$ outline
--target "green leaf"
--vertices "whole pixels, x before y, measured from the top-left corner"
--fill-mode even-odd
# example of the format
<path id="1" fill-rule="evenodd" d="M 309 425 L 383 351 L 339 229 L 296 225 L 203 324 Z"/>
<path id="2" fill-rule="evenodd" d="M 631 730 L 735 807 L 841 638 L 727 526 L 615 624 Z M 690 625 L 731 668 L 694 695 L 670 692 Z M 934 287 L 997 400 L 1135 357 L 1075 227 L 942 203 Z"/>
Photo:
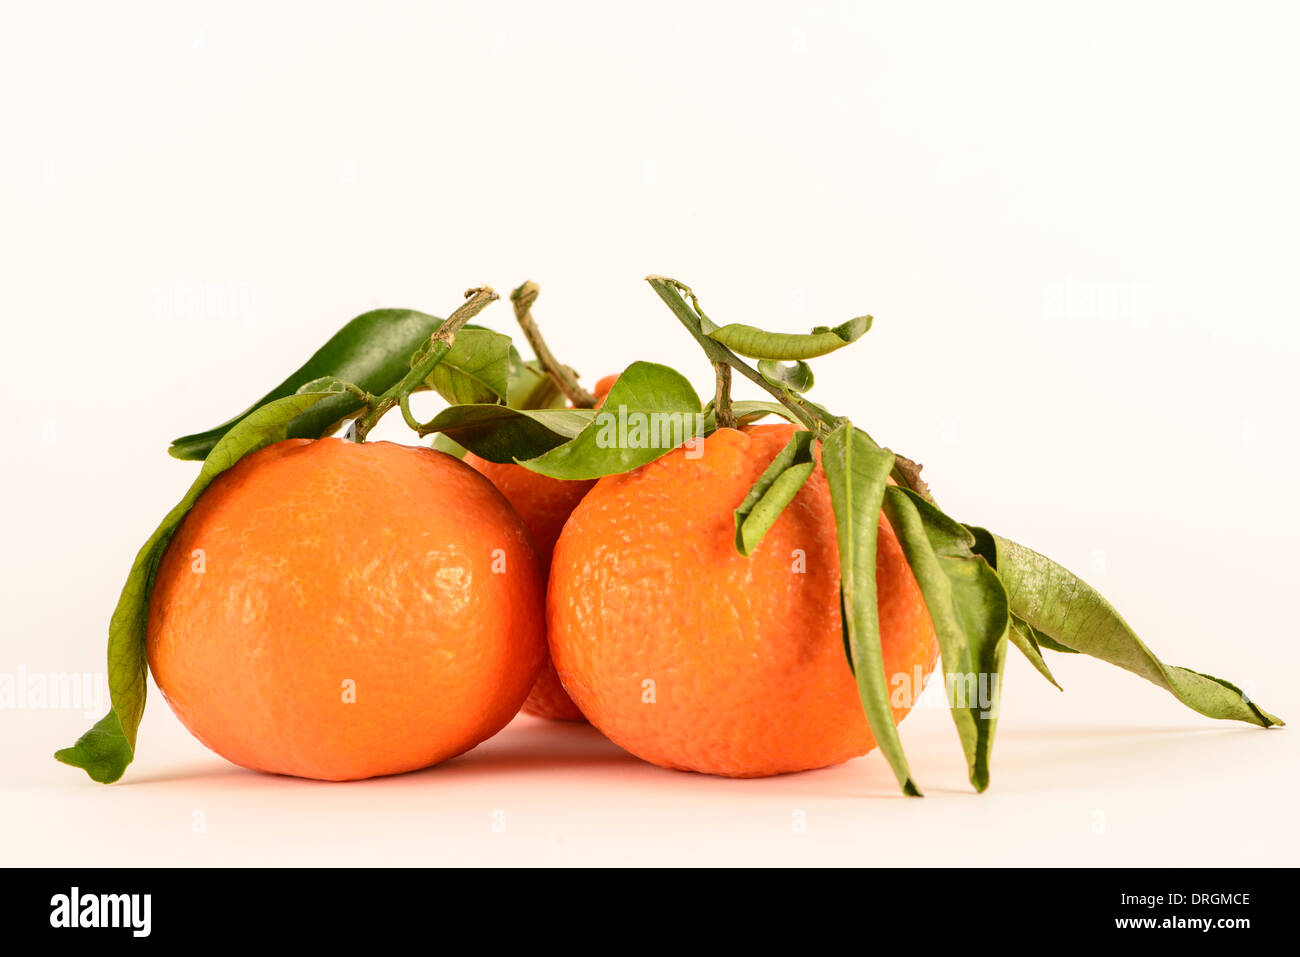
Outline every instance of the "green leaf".
<path id="1" fill-rule="evenodd" d="M 993 568 L 974 551 L 975 538 L 963 525 L 953 520 L 920 495 L 902 487 L 889 486 L 883 505 L 918 583 L 938 637 L 951 710 L 965 752 L 971 784 L 982 793 L 989 784 L 989 763 L 994 739 L 1007 632 L 1010 624 L 1007 595 Z"/>
<path id="2" fill-rule="evenodd" d="M 137 554 L 110 621 L 108 645 L 108 675 L 112 710 L 74 744 L 55 753 L 56 760 L 85 770 L 95 780 L 105 784 L 119 779 L 133 758 L 137 731 L 145 705 L 147 669 L 145 650 L 149 598 L 159 560 L 178 526 L 202 493 L 216 477 L 246 455 L 286 438 L 302 415 L 335 394 L 331 393 L 291 394 L 256 409 L 231 428 L 216 442 L 195 480 L 180 502 L 170 511 Z"/>
<path id="3" fill-rule="evenodd" d="M 872 323 L 872 316 L 861 316 L 833 328 L 818 326 L 810 334 L 797 334 L 770 332 L 745 324 L 730 324 L 705 332 L 708 337 L 726 346 L 738 354 L 749 358 L 784 361 L 810 359 L 830 353 L 857 340 L 869 329 Z"/>
<path id="4" fill-rule="evenodd" d="M 437 434 L 432 444 L 432 448 L 463 460 L 469 451 L 445 434 Z"/>
<path id="5" fill-rule="evenodd" d="M 508 336 L 480 327 L 467 325 L 455 335 L 451 348 L 430 375 L 426 383 L 450 404 L 475 404 L 505 401 L 509 391 L 512 344 Z M 426 357 L 432 346 L 432 340 L 427 340 L 411 356 L 409 364 L 412 369 Z"/>
<path id="6" fill-rule="evenodd" d="M 1063 645 L 1024 622 L 1025 626 L 1032 634 L 1040 649 L 1045 648 L 1059 653 L 1076 654 L 1080 653 L 1075 649 L 1070 648 Z"/>
<path id="7" fill-rule="evenodd" d="M 738 428 L 758 421 L 770 415 L 776 415 L 802 428 L 802 426 L 789 409 L 776 402 L 742 400 L 732 402 L 732 413 Z M 713 399 L 703 407 L 704 424 L 703 435 L 710 435 L 718 429 Z"/>
<path id="8" fill-rule="evenodd" d="M 800 393 L 809 391 L 814 385 L 814 377 L 810 366 L 802 360 L 798 360 L 788 365 L 778 361 L 765 359 L 758 362 L 758 371 L 769 381 L 791 391 Z"/>
<path id="9" fill-rule="evenodd" d="M 816 464 L 811 453 L 812 433 L 805 431 L 796 431 L 788 443 L 774 458 L 755 483 L 734 513 L 736 549 L 743 555 L 749 556 L 813 472 Z"/>
<path id="10" fill-rule="evenodd" d="M 483 458 L 497 463 L 513 463 L 519 458 L 534 458 L 570 441 L 590 425 L 596 413 L 592 410 L 560 409 L 517 409 L 495 404 L 476 404 L 472 405 L 454 405 L 440 411 L 422 430 L 422 434 L 439 433 Z"/>
<path id="11" fill-rule="evenodd" d="M 352 383 L 365 391 L 380 394 L 399 381 L 409 369 L 409 356 L 441 326 L 442 320 L 417 311 L 402 309 L 378 309 L 352 319 L 290 376 L 246 409 L 223 424 L 203 432 L 181 437 L 173 441 L 168 451 L 174 457 L 186 460 L 203 460 L 222 436 L 255 409 L 277 399 L 293 394 L 312 380 L 328 376 Z M 361 401 L 351 394 L 339 393 L 314 405 L 288 426 L 287 437 L 316 438 L 334 431 L 339 424 L 361 408 Z"/>
<path id="12" fill-rule="evenodd" d="M 325 376 L 309 381 L 295 390 L 295 394 L 318 393 L 340 393 L 349 391 L 348 383 L 334 376 Z"/>
<path id="13" fill-rule="evenodd" d="M 81 768 L 97 783 L 111 783 L 119 779 L 134 758 L 133 743 L 129 743 L 116 710 L 111 709 L 108 713 L 78 739 L 73 746 L 56 751 L 54 757 L 65 764 Z"/>
<path id="14" fill-rule="evenodd" d="M 684 376 L 669 367 L 649 362 L 635 362 L 620 374 L 599 410 L 595 411 L 589 425 L 577 436 L 543 454 L 525 459 L 521 455 L 519 464 L 539 473 L 561 479 L 589 479 L 626 472 L 662 457 L 677 447 L 703 433 L 704 421 L 699 397 Z"/>
<path id="15" fill-rule="evenodd" d="M 1068 570 L 1032 550 L 981 529 L 976 532 L 988 537 L 996 551 L 996 567 L 1009 595 L 1011 610 L 1035 629 L 1069 649 L 1104 660 L 1140 676 L 1170 692 L 1185 705 L 1209 718 L 1244 721 L 1265 728 L 1285 722 L 1259 708 L 1238 688 L 1225 680 L 1181 667 L 1166 665 L 1155 656 L 1104 597 Z"/>
<path id="16" fill-rule="evenodd" d="M 798 426 L 798 421 L 790 410 L 781 404 L 773 402 L 743 400 L 733 402 L 732 411 L 738 425 L 748 424 L 759 420 L 769 415 L 776 415 Z"/>
<path id="17" fill-rule="evenodd" d="M 1041 648 L 1036 631 L 1022 619 L 1012 614 L 1010 628 L 1008 636 L 1013 644 L 1019 649 L 1042 676 L 1059 690 L 1063 690 L 1055 678 L 1041 653 Z"/>
<path id="18" fill-rule="evenodd" d="M 832 431 L 822 443 L 822 462 L 828 481 L 836 524 L 841 572 L 841 600 L 847 650 L 864 710 L 877 745 L 891 766 L 904 793 L 912 797 L 922 794 L 911 776 L 894 721 L 881 644 L 876 583 L 876 556 L 878 524 L 888 476 L 893 464 L 893 455 L 875 444 L 865 433 L 844 422 Z"/>

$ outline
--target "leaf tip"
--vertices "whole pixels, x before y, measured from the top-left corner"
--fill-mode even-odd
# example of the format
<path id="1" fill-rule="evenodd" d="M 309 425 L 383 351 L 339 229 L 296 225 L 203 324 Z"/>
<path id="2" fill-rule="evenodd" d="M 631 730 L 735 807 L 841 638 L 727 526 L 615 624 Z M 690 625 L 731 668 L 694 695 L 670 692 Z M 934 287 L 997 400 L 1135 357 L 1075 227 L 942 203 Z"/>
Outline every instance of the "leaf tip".
<path id="1" fill-rule="evenodd" d="M 94 781 L 101 784 L 111 784 L 119 780 L 124 774 L 126 765 L 115 763 L 87 762 L 79 753 L 76 746 L 56 750 L 52 756 L 59 762 L 72 767 L 81 769 Z"/>
<path id="2" fill-rule="evenodd" d="M 173 458 L 184 461 L 192 461 L 202 459 L 203 455 L 196 455 L 194 448 L 191 444 L 186 443 L 182 440 L 175 440 L 167 447 L 167 453 Z"/>

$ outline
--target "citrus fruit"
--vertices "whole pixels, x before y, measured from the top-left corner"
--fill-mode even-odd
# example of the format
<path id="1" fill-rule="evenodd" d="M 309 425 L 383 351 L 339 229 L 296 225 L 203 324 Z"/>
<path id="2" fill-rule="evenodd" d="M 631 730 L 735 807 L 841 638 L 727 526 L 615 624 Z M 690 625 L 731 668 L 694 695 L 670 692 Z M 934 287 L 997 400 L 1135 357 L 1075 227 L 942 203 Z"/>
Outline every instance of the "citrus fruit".
<path id="1" fill-rule="evenodd" d="M 545 568 L 549 566 L 554 545 L 571 512 L 594 485 L 595 481 L 566 481 L 542 475 L 515 464 L 491 462 L 469 452 L 463 460 L 490 479 L 503 494 L 528 525 Z M 526 713 L 553 720 L 584 721 L 584 716 L 565 691 L 548 656 L 522 709 Z M 593 391 L 599 403 L 607 394 L 618 377 L 611 374 L 598 381 Z"/>
<path id="2" fill-rule="evenodd" d="M 552 550 L 567 519 L 586 493 L 595 485 L 595 481 L 566 481 L 542 475 L 515 464 L 491 462 L 468 452 L 463 461 L 483 474 L 497 487 L 529 527 L 544 567 L 549 565 Z M 584 721 L 582 713 L 565 692 L 548 657 L 522 707 L 526 713 L 554 720 Z"/>
<path id="3" fill-rule="evenodd" d="M 588 719 L 616 744 L 657 766 L 739 777 L 754 777 L 821 767 L 866 753 L 874 743 L 845 654 L 841 621 L 836 531 L 826 479 L 820 464 L 750 557 L 739 555 L 734 545 L 733 511 L 793 432 L 789 426 L 718 430 L 693 453 L 684 447 L 632 472 L 602 478 L 576 508 L 555 545 L 548 590 L 548 626 L 552 659 L 566 690 Z M 938 654 L 937 642 L 917 584 L 888 523 L 879 521 L 878 592 L 884 663 L 893 688 L 929 674 Z M 905 715 L 921 688 L 911 687 L 894 701 L 895 722 Z"/>
<path id="4" fill-rule="evenodd" d="M 477 472 L 445 453 L 382 442 L 360 444 L 329 439 L 280 441 L 244 458 L 214 481 L 183 521 L 159 563 L 148 615 L 147 656 L 157 684 L 182 723 L 203 743 L 232 762 L 258 770 L 331 780 L 353 779 L 420 769 L 467 751 L 508 723 L 526 696 L 545 658 L 544 581 L 539 559 L 524 524 L 501 494 Z"/>

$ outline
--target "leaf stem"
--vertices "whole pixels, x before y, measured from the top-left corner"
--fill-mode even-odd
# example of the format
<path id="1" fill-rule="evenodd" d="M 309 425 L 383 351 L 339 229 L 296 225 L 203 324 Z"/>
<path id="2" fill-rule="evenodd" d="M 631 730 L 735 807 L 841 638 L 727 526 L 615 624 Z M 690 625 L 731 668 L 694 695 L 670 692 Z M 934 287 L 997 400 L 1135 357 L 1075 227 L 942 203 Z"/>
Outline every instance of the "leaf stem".
<path id="1" fill-rule="evenodd" d="M 705 330 L 718 328 L 703 311 L 694 292 L 687 285 L 668 277 L 652 275 L 647 280 L 697 342 L 714 365 L 725 364 L 760 387 L 790 411 L 799 423 L 812 432 L 819 441 L 823 439 L 842 421 L 829 411 L 770 381 L 726 346 L 708 336 Z M 927 484 L 920 477 L 920 466 L 908 458 L 895 453 L 895 463 L 890 474 L 894 481 L 932 501 Z M 683 296 L 691 300 L 689 306 Z"/>
<path id="2" fill-rule="evenodd" d="M 361 443 L 382 417 L 395 406 L 402 405 L 405 418 L 410 414 L 405 401 L 429 376 L 451 349 L 457 332 L 471 319 L 499 297 L 492 288 L 485 286 L 470 289 L 465 293 L 466 301 L 447 318 L 430 337 L 432 347 L 421 361 L 412 367 L 405 376 L 386 391 L 355 424 L 354 440 Z"/>
<path id="3" fill-rule="evenodd" d="M 531 308 L 539 294 L 539 287 L 535 282 L 527 281 L 512 292 L 510 297 L 513 305 L 516 319 L 538 360 L 560 390 L 575 408 L 594 408 L 598 401 L 595 395 L 586 390 L 578 383 L 576 374 L 571 368 L 560 363 L 551 351 L 542 336 L 536 322 L 531 313 Z"/>
<path id="4" fill-rule="evenodd" d="M 378 402 L 378 397 L 362 388 L 350 382 L 340 380 L 339 385 L 344 391 L 352 395 L 366 405 L 372 405 Z"/>
<path id="5" fill-rule="evenodd" d="M 803 426 L 820 438 L 834 428 L 837 420 L 832 415 L 769 381 L 730 349 L 705 334 L 704 327 L 716 328 L 701 308 L 692 290 L 680 282 L 666 277 L 651 276 L 646 279 L 696 340 L 715 367 L 720 363 L 727 365 L 760 387 L 788 409 Z M 693 305 L 688 305 L 682 297 L 683 293 L 691 299 Z"/>
<path id="6" fill-rule="evenodd" d="M 732 406 L 730 391 L 731 387 L 731 366 L 724 362 L 714 362 L 715 378 L 715 391 L 714 408 L 716 421 L 718 428 L 735 428 L 736 421 Z"/>

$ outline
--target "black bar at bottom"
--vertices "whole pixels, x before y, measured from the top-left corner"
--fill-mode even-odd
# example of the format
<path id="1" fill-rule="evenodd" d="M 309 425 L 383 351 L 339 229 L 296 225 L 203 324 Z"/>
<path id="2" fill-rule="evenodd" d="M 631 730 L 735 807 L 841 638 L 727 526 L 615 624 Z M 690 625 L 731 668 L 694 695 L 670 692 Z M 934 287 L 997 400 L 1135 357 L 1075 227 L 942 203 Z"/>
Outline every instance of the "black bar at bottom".
<path id="1" fill-rule="evenodd" d="M 150 940 L 237 943 L 279 938 L 296 943 L 378 942 L 431 931 L 430 946 L 461 930 L 485 945 L 515 934 L 534 946 L 570 946 L 597 926 L 628 939 L 669 942 L 704 932 L 729 942 L 787 932 L 810 943 L 837 925 L 864 942 L 888 937 L 978 947 L 1009 942 L 1108 940 L 1183 946 L 1193 937 L 1230 947 L 1287 931 L 1294 920 L 1294 871 L 1249 869 L 952 869 L 834 870 L 775 873 L 753 869 L 720 874 L 702 870 L 621 870 L 600 876 L 578 872 L 552 874 L 406 869 L 121 869 L 8 869 L 0 911 L 9 940 L 36 937 L 51 942 L 142 944 Z"/>

